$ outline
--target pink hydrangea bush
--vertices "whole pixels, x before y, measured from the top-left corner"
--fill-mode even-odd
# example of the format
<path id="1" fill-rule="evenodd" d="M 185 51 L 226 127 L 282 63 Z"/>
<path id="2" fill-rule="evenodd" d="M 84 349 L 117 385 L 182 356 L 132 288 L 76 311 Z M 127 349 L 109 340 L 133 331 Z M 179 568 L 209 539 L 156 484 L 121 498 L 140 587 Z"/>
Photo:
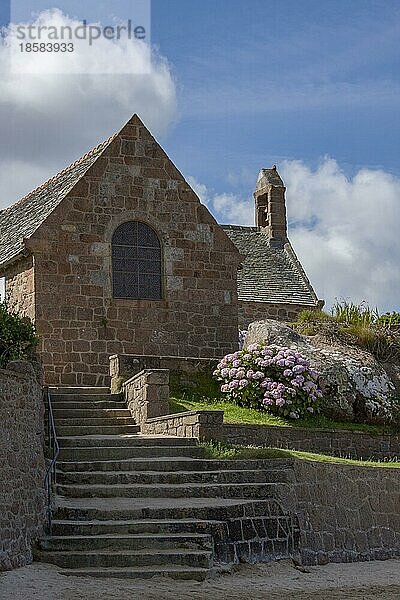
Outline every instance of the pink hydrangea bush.
<path id="1" fill-rule="evenodd" d="M 266 346 L 259 344 L 253 344 L 232 354 L 228 354 L 220 361 L 213 375 L 222 382 L 221 391 L 228 395 L 229 400 L 239 405 L 268 411 L 286 418 L 296 419 L 312 415 L 318 411 L 318 403 L 323 394 L 317 385 L 318 373 L 311 366 L 306 357 L 296 350 L 285 347 L 272 346 Z"/>

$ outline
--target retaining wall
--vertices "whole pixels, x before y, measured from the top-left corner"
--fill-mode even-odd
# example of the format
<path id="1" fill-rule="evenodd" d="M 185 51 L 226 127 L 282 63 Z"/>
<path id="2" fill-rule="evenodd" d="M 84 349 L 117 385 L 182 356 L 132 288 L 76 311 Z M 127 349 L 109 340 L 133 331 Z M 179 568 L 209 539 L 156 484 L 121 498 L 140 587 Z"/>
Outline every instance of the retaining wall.
<path id="1" fill-rule="evenodd" d="M 44 486 L 45 464 L 43 448 L 44 436 L 44 410 L 41 389 L 30 364 L 19 362 L 9 364 L 7 370 L 0 370 L 0 537 L 0 571 L 19 567 L 32 562 L 31 543 L 42 535 L 45 515 L 45 503 Z"/>
<path id="2" fill-rule="evenodd" d="M 240 445 L 251 445 L 263 447 L 270 447 L 285 448 L 352 458 L 357 459 L 371 460 L 400 459 L 400 436 L 392 435 L 373 435 L 355 431 L 305 428 L 278 426 L 224 423 L 222 438 L 225 442 Z"/>
<path id="3" fill-rule="evenodd" d="M 333 562 L 346 562 L 389 559 L 400 556 L 400 469 L 380 468 L 311 462 L 295 460 L 295 481 L 293 493 L 296 497 L 296 513 L 299 521 L 300 535 L 299 548 L 302 562 L 309 565 Z"/>

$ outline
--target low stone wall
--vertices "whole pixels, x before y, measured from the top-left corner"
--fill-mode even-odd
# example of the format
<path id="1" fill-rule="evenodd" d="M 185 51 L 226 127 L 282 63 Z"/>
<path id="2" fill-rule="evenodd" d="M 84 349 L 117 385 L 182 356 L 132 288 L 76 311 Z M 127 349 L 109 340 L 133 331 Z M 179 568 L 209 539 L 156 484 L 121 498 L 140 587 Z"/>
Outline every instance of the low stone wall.
<path id="1" fill-rule="evenodd" d="M 285 448 L 352 458 L 357 459 L 381 460 L 394 459 L 400 460 L 400 436 L 390 435 L 381 435 L 373 436 L 362 432 L 352 431 L 275 426 L 243 424 L 234 424 L 224 423 L 222 438 L 225 442 L 240 445 L 251 445 L 263 447 L 270 447 Z"/>
<path id="2" fill-rule="evenodd" d="M 161 356 L 142 355 L 115 354 L 110 357 L 111 391 L 119 393 L 122 382 L 144 370 L 168 369 L 172 375 L 179 375 L 183 377 L 186 375 L 192 375 L 204 372 L 205 373 L 211 374 L 215 368 L 218 361 L 217 359 L 201 358 Z"/>
<path id="3" fill-rule="evenodd" d="M 19 567 L 32 562 L 32 543 L 42 535 L 45 517 L 45 500 L 44 487 L 45 465 L 43 448 L 44 438 L 44 409 L 41 388 L 29 363 L 9 363 L 7 370 L 0 370 L 0 546 L 0 571 Z"/>
<path id="4" fill-rule="evenodd" d="M 142 433 L 153 435 L 168 435 L 181 437 L 196 438 L 201 441 L 216 440 L 220 439 L 222 431 L 223 411 L 190 411 L 186 412 L 173 414 L 147 420 L 141 428 Z"/>
<path id="5" fill-rule="evenodd" d="M 293 492 L 296 497 L 296 513 L 299 521 L 300 533 L 299 549 L 303 563 L 308 565 L 332 562 L 345 562 L 388 559 L 400 556 L 400 473 L 399 469 L 364 467 L 303 461 L 295 461 L 295 488 Z"/>
<path id="6" fill-rule="evenodd" d="M 146 423 L 148 419 L 169 413 L 169 370 L 154 370 L 144 370 L 128 380 L 122 385 L 122 388 L 126 402 L 136 423 L 141 426 Z"/>

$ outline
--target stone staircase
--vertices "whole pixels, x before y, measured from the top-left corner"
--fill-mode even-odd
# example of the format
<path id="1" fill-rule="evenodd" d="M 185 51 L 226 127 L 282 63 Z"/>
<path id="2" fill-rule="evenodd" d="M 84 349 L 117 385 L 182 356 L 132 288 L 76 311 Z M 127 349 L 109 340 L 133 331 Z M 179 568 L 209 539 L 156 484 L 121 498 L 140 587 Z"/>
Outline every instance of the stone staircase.
<path id="1" fill-rule="evenodd" d="M 53 563 L 61 567 L 63 574 L 123 577 L 148 577 L 164 575 L 170 577 L 202 580 L 218 570 L 241 560 L 252 561 L 288 557 L 293 553 L 297 543 L 298 532 L 291 516 L 282 509 L 281 500 L 288 496 L 292 473 L 290 461 L 227 461 L 206 459 L 202 448 L 191 438 L 143 436 L 118 395 L 110 395 L 108 388 L 69 388 L 52 390 L 53 411 L 61 450 L 58 462 L 51 535 L 40 541 L 35 554 L 36 560 Z"/>

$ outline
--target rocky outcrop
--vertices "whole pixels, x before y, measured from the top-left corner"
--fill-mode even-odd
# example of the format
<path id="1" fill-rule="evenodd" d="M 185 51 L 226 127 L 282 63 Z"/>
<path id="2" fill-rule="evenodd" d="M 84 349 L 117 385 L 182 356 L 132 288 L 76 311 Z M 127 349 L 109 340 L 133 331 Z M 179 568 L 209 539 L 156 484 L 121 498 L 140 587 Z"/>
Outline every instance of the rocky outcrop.
<path id="1" fill-rule="evenodd" d="M 398 403 L 395 399 L 395 386 L 388 373 L 376 360 L 370 353 L 357 348 L 345 346 L 336 342 L 329 342 L 321 336 L 307 336 L 301 335 L 282 323 L 271 320 L 266 320 L 251 323 L 246 337 L 245 345 L 264 342 L 281 346 L 296 348 L 304 354 L 310 361 L 312 365 L 320 374 L 320 387 L 324 394 L 322 413 L 331 418 L 350 421 L 374 423 L 387 423 L 393 420 L 396 412 Z"/>

